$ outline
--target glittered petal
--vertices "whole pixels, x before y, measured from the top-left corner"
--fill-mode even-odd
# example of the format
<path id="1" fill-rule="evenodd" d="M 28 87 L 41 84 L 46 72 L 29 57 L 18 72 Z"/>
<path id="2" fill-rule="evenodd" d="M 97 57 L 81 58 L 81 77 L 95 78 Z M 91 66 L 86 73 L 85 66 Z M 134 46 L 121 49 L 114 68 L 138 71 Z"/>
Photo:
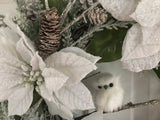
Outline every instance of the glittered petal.
<path id="1" fill-rule="evenodd" d="M 88 60 L 82 57 L 76 55 L 72 53 L 58 52 L 56 53 L 55 53 L 48 57 L 45 62 L 48 67 L 52 67 L 57 70 L 61 72 L 67 76 L 69 77 L 69 79 L 66 83 L 66 85 L 72 85 L 79 82 L 89 73 L 97 68 L 95 65 Z"/>
<path id="2" fill-rule="evenodd" d="M 64 104 L 59 104 L 52 101 L 45 100 L 46 103 L 48 107 L 49 111 L 52 115 L 59 115 L 65 119 L 69 120 L 73 120 L 73 115 L 70 109 L 63 105 Z"/>
<path id="3" fill-rule="evenodd" d="M 159 35 L 160 31 L 160 25 L 156 25 L 155 27 L 150 27 L 152 28 L 146 27 L 142 27 L 143 39 L 143 44 L 146 45 L 160 45 L 160 33 Z M 159 50 L 158 48 L 157 51 Z"/>
<path id="4" fill-rule="evenodd" d="M 153 44 L 143 44 L 143 35 L 141 26 L 138 24 L 136 24 L 129 30 L 127 34 L 123 44 L 122 57 L 121 61 L 122 61 L 124 67 L 132 71 L 137 72 L 144 70 L 148 70 L 154 68 L 158 65 L 160 58 L 160 49 L 159 45 Z M 153 38 L 153 42 L 154 44 L 154 40 Z M 148 39 L 150 38 L 149 36 Z"/>
<path id="5" fill-rule="evenodd" d="M 99 0 L 99 1 L 103 7 L 105 10 L 106 8 L 106 11 L 112 14 L 112 16 L 119 20 L 124 21 L 129 21 L 133 19 L 130 17 L 130 13 L 131 15 L 135 10 L 137 5 L 140 0 Z"/>
<path id="6" fill-rule="evenodd" d="M 65 52 L 70 52 L 82 57 L 83 57 L 89 60 L 90 62 L 95 63 L 99 60 L 101 59 L 101 57 L 95 56 L 92 55 L 77 47 L 68 47 L 63 49 L 60 51 Z"/>
<path id="7" fill-rule="evenodd" d="M 12 44 L 13 40 L 12 42 L 8 40 L 8 42 L 6 36 L 3 36 L 2 34 L 2 37 L 0 32 L 0 63 L 4 64 L 2 63 L 11 64 L 9 65 L 14 66 L 18 68 L 23 64 L 23 62 L 19 60 L 19 59 L 16 52 L 15 45 Z"/>
<path id="8" fill-rule="evenodd" d="M 24 65 L 24 63 L 15 57 L 3 50 L 0 50 L 0 64 L 7 64 L 13 67 L 20 68 L 23 63 Z"/>
<path id="9" fill-rule="evenodd" d="M 18 25 L 13 22 L 13 20 L 12 15 L 11 17 L 8 13 L 4 18 L 4 20 L 3 20 L 6 25 L 16 33 L 19 35 L 21 34 L 21 31 Z"/>
<path id="10" fill-rule="evenodd" d="M 160 23 L 160 0 L 141 0 L 138 5 L 135 12 L 131 15 L 133 19 L 134 19 L 140 24 L 143 26 L 148 27 L 152 27 Z"/>
<path id="11" fill-rule="evenodd" d="M 80 82 L 80 83 L 77 84 L 73 86 L 68 87 L 64 87 L 57 92 L 57 96 L 60 101 L 65 105 L 72 110 L 86 110 L 95 108 L 94 105 L 92 98 L 92 96 L 90 92 L 85 86 L 84 84 Z"/>
<path id="12" fill-rule="evenodd" d="M 2 91 L 4 90 L 1 91 L 0 89 L 0 102 L 2 102 L 8 99 L 8 98 L 13 91 L 13 89 L 10 89 L 6 90 Z"/>
<path id="13" fill-rule="evenodd" d="M 8 100 L 8 112 L 9 116 L 14 115 L 24 115 L 22 114 L 26 113 L 30 106 L 32 102 L 33 98 L 33 86 L 26 87 L 22 85 L 20 86 L 18 86 L 12 93 L 9 97 Z"/>
<path id="14" fill-rule="evenodd" d="M 31 51 L 33 55 L 35 53 L 35 49 L 32 41 L 30 40 L 29 39 L 21 30 L 18 25 L 13 22 L 12 18 L 8 15 L 6 15 L 4 19 L 4 21 L 9 27 L 10 28 L 16 33 L 18 34 L 16 35 L 20 35 L 19 36 L 23 41 L 25 45 L 30 51 L 30 53 Z M 19 52 L 21 52 L 20 50 Z"/>
<path id="15" fill-rule="evenodd" d="M 31 61 L 30 65 L 31 64 L 33 70 L 39 70 L 39 69 L 43 71 L 43 70 L 46 66 L 44 62 L 40 56 L 39 57 L 38 52 L 36 52 L 36 54 L 32 57 Z"/>
<path id="16" fill-rule="evenodd" d="M 57 91 L 63 86 L 66 81 L 67 81 L 68 77 L 62 73 L 61 73 L 56 70 L 52 68 L 45 68 L 43 72 L 42 73 L 43 78 L 44 76 L 46 86 L 49 91 L 52 92 Z"/>
<path id="17" fill-rule="evenodd" d="M 0 28 L 0 50 L 4 50 L 9 53 L 13 56 L 17 57 L 16 44 L 16 43 L 19 39 L 19 37 L 15 32 L 10 29 L 6 27 L 7 28 Z"/>
<path id="18" fill-rule="evenodd" d="M 38 87 L 36 88 L 38 89 L 36 89 L 39 94 L 45 99 L 47 99 L 49 101 L 53 100 L 52 99 L 52 93 L 49 91 L 48 90 L 44 82 L 43 84 Z"/>
<path id="19" fill-rule="evenodd" d="M 33 53 L 28 49 L 23 40 L 24 39 L 20 39 L 17 43 L 17 44 L 16 48 L 19 53 L 24 61 L 28 63 L 29 65 L 30 63 L 30 62 L 33 56 Z"/>
<path id="20" fill-rule="evenodd" d="M 22 83 L 23 82 L 22 79 L 23 81 L 22 75 L 10 74 L 8 74 L 0 73 L 0 83 L 1 83 L 0 87 L 0 91 L 4 90 L 2 91 L 7 90 L 17 85 Z"/>

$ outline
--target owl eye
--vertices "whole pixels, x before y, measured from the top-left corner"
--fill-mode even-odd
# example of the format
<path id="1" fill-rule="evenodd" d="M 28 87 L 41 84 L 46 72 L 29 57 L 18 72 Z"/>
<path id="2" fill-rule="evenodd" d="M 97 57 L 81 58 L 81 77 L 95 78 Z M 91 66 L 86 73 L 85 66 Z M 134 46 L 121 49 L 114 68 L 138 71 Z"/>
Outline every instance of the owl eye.
<path id="1" fill-rule="evenodd" d="M 103 86 L 98 86 L 99 89 L 103 88 L 101 87 Z"/>
<path id="2" fill-rule="evenodd" d="M 115 84 L 111 83 L 110 82 L 109 87 L 113 87 L 114 85 Z"/>

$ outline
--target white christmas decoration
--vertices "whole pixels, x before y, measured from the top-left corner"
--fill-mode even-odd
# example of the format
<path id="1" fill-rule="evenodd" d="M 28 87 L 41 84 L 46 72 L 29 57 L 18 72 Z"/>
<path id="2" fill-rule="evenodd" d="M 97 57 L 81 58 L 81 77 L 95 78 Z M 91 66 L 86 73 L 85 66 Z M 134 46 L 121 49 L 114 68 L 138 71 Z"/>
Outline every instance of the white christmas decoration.
<path id="1" fill-rule="evenodd" d="M 118 110 L 118 108 L 121 108 L 123 101 L 123 90 L 119 82 L 119 77 L 113 76 L 112 74 L 108 73 L 103 73 L 99 75 L 98 74 L 98 79 L 95 81 L 94 86 L 96 90 L 95 101 L 96 106 L 98 111 L 111 112 Z"/>
<path id="2" fill-rule="evenodd" d="M 129 21 L 133 20 L 130 16 L 135 10 L 137 5 L 140 0 L 99 0 L 99 1 L 103 7 L 105 10 L 106 8 L 106 11 L 112 14 L 112 16 L 119 20 L 124 21 Z"/>
<path id="3" fill-rule="evenodd" d="M 160 29 L 160 1 L 158 0 L 152 0 L 154 1 L 148 0 L 131 0 L 127 1 L 123 0 L 99 0 L 99 1 L 103 7 L 117 19 L 120 20 L 131 20 L 132 17 L 136 22 L 137 22 L 141 25 L 135 24 L 128 32 L 124 41 L 123 48 L 122 57 L 123 55 L 122 60 L 124 67 L 132 71 L 137 72 L 144 70 L 153 69 L 151 68 L 157 67 L 160 58 L 159 54 L 160 48 L 159 46 L 160 42 L 160 33 L 159 35 Z"/>
<path id="4" fill-rule="evenodd" d="M 65 75 L 69 76 L 69 80 L 65 83 L 70 86 L 71 85 L 75 84 L 81 81 L 87 74 L 91 72 L 91 71 L 96 69 L 96 66 L 91 62 L 85 58 L 80 56 L 77 56 L 76 54 L 69 52 L 65 52 L 59 51 L 61 52 L 58 52 L 54 54 L 53 54 L 48 58 L 46 60 L 47 67 L 53 67 L 59 71 L 62 71 Z"/>
<path id="5" fill-rule="evenodd" d="M 151 29 L 142 27 L 138 24 L 135 24 L 128 32 L 125 38 L 123 46 L 122 55 L 123 56 L 121 60 L 125 68 L 126 68 L 132 71 L 137 72 L 144 70 L 148 70 L 154 68 L 158 65 L 160 58 L 160 37 L 159 33 L 160 31 L 160 27 L 156 27 Z M 144 41 L 148 42 L 148 44 L 144 44 Z"/>
<path id="6" fill-rule="evenodd" d="M 13 23 L 9 17 L 5 17 L 5 23 L 12 29 L 7 32 L 3 29 L 1 29 L 0 36 L 0 79 L 1 83 L 0 90 L 0 101 L 8 100 L 8 107 L 9 115 L 21 115 L 25 113 L 29 108 L 32 102 L 33 98 L 33 90 L 35 89 L 44 99 L 48 105 L 50 111 L 53 115 L 57 114 L 69 120 L 73 119 L 73 115 L 71 111 L 76 110 L 81 110 L 94 108 L 94 103 L 93 105 L 92 97 L 88 89 L 80 82 L 87 74 L 96 69 L 95 63 L 100 59 L 100 57 L 96 57 L 89 54 L 78 48 L 66 48 L 66 49 L 55 53 L 48 57 L 46 61 L 43 61 L 36 51 L 33 44 L 24 34 L 17 25 Z M 16 34 L 14 38 L 11 38 L 9 32 Z M 72 52 L 69 50 L 75 50 L 77 52 Z M 60 93 L 64 91 L 64 94 Z"/>
<path id="7" fill-rule="evenodd" d="M 133 26 L 128 32 L 125 38 L 123 46 L 122 58 L 121 60 L 125 68 L 135 72 L 139 72 L 144 70 L 148 70 L 157 67 L 160 59 L 160 33 L 159 35 L 160 29 L 160 1 L 158 0 L 152 0 L 154 1 L 146 0 L 141 0 L 138 5 L 134 13 L 130 15 L 136 22 L 139 22 L 137 24 L 133 25 Z"/>
<path id="8" fill-rule="evenodd" d="M 90 94 L 90 93 L 87 89 L 83 83 L 79 83 L 75 85 L 70 87 L 65 87 L 60 90 L 59 91 L 57 94 L 58 97 L 67 107 L 72 109 L 73 110 L 77 110 L 81 109 L 79 110 L 93 109 L 94 107 L 93 102 L 92 104 L 92 100 Z M 76 103 L 73 101 L 77 101 Z"/>
<path id="9" fill-rule="evenodd" d="M 134 19 L 140 24 L 143 26 L 148 27 L 152 27 L 158 24 L 160 24 L 160 0 L 141 0 L 138 5 L 134 13 L 131 15 L 133 19 Z"/>

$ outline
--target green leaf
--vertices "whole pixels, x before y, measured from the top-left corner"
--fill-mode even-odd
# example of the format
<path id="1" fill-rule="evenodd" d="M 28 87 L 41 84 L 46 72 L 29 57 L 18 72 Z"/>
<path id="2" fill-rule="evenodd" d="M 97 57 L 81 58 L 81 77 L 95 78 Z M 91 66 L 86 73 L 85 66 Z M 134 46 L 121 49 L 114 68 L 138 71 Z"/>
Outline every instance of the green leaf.
<path id="1" fill-rule="evenodd" d="M 122 54 L 121 55 L 122 51 L 122 47 L 123 41 L 127 32 L 128 29 L 124 28 L 120 28 L 117 30 L 106 30 L 99 32 L 95 33 L 91 42 L 87 50 L 89 52 L 94 55 L 100 56 L 103 58 L 99 61 L 102 62 L 109 62 L 117 60 L 121 58 Z"/>
<path id="2" fill-rule="evenodd" d="M 160 67 L 156 68 L 153 69 L 156 74 L 158 77 L 159 79 L 160 77 Z"/>

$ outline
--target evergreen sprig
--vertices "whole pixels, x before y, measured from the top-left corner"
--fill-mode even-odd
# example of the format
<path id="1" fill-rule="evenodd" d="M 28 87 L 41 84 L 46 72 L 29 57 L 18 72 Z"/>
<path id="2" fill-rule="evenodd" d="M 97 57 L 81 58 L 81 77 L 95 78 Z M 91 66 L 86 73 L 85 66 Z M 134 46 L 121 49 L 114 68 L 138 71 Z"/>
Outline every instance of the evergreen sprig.
<path id="1" fill-rule="evenodd" d="M 14 117 L 9 117 L 8 114 L 8 107 L 7 109 L 8 105 L 7 106 L 8 103 L 6 101 L 5 102 L 1 102 L 0 105 L 0 120 L 15 120 Z"/>
<path id="2" fill-rule="evenodd" d="M 4 23 L 3 19 L 4 21 L 4 15 L 0 15 L 0 27 L 5 27 L 8 26 Z"/>

